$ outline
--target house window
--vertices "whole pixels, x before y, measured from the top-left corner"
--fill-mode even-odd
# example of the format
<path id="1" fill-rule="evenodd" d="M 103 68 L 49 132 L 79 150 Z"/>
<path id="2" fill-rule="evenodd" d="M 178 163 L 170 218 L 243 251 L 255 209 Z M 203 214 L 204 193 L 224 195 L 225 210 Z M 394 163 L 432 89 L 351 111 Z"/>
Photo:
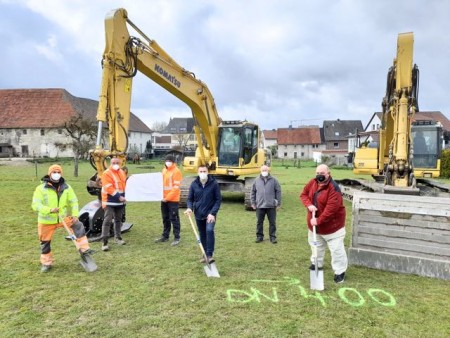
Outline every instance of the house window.
<path id="1" fill-rule="evenodd" d="M 284 152 L 284 157 L 287 157 L 287 152 Z"/>
<path id="2" fill-rule="evenodd" d="M 375 130 L 375 124 L 372 125 L 372 130 Z"/>
<path id="3" fill-rule="evenodd" d="M 297 152 L 294 152 L 294 159 L 298 158 L 297 157 Z"/>
<path id="4" fill-rule="evenodd" d="M 27 134 L 27 130 L 25 128 L 23 131 L 22 129 L 22 134 L 25 135 Z"/>
<path id="5" fill-rule="evenodd" d="M 339 144 L 340 143 L 336 142 L 333 144 L 334 148 L 339 148 Z"/>
<path id="6" fill-rule="evenodd" d="M 29 152 L 28 147 L 27 145 L 22 145 L 21 147 L 22 153 L 22 157 L 28 157 Z"/>
<path id="7" fill-rule="evenodd" d="M 305 156 L 304 152 L 301 152 L 301 157 L 304 157 Z"/>
<path id="8" fill-rule="evenodd" d="M 336 131 L 335 134 L 335 136 L 339 136 L 340 135 L 339 131 Z"/>
<path id="9" fill-rule="evenodd" d="M 62 134 L 62 129 L 58 129 L 58 134 Z"/>
<path id="10" fill-rule="evenodd" d="M 41 129 L 40 131 L 40 135 L 43 136 L 45 135 L 45 133 L 44 129 Z"/>

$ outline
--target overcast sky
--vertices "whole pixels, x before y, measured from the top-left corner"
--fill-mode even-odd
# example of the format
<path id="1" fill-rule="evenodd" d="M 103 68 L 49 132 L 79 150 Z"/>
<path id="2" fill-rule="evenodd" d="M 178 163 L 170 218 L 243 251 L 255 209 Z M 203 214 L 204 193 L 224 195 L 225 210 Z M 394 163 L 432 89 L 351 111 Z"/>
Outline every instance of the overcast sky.
<path id="1" fill-rule="evenodd" d="M 178 64 L 191 71 L 208 86 L 214 97 L 220 117 L 225 120 L 245 119 L 258 123 L 262 129 L 268 129 L 309 124 L 321 125 L 323 120 L 345 119 L 360 120 L 366 125 L 373 113 L 381 110 L 381 101 L 385 92 L 387 72 L 395 56 L 398 33 L 414 31 L 414 61 L 420 69 L 419 109 L 423 111 L 437 110 L 450 117 L 450 1 L 442 0 L 349 0 L 345 1 L 303 0 L 132 0 L 114 1 L 88 0 L 0 0 L 1 89 L 24 88 L 63 88 L 75 96 L 98 100 L 101 76 L 101 59 L 104 47 L 104 18 L 110 10 L 121 7 L 127 9 L 129 18 L 149 37 L 157 41 Z M 189 107 L 141 74 L 137 74 L 133 88 L 132 111 L 151 127 L 154 122 L 168 121 L 170 117 L 192 117 Z"/>

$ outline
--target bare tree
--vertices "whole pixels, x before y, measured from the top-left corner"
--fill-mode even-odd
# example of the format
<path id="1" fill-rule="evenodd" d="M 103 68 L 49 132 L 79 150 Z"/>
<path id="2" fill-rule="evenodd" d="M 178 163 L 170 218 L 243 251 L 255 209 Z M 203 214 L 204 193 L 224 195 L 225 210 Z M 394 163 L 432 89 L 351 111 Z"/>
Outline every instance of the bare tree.
<path id="1" fill-rule="evenodd" d="M 87 158 L 90 149 L 92 149 L 95 145 L 97 130 L 95 121 L 84 117 L 79 113 L 72 117 L 64 124 L 64 133 L 71 138 L 71 142 L 64 144 L 55 144 L 58 148 L 63 149 L 70 146 L 74 153 L 74 176 L 78 178 L 78 167 L 80 158 Z"/>
<path id="2" fill-rule="evenodd" d="M 173 136 L 174 140 L 176 140 L 180 149 L 185 149 L 186 146 L 189 140 L 191 134 L 174 134 Z"/>
<path id="3" fill-rule="evenodd" d="M 161 121 L 156 121 L 152 124 L 151 128 L 152 130 L 157 132 L 161 132 L 167 127 L 168 123 Z"/>

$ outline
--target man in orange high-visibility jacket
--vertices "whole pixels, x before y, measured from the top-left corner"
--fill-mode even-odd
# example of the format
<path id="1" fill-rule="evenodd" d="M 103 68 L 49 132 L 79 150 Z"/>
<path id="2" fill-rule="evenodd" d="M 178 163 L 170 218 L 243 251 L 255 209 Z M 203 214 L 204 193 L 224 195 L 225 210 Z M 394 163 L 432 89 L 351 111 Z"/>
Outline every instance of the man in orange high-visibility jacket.
<path id="1" fill-rule="evenodd" d="M 109 251 L 108 241 L 110 234 L 110 228 L 114 216 L 114 228 L 115 242 L 119 245 L 123 245 L 127 243 L 122 239 L 121 234 L 122 220 L 125 207 L 125 201 L 126 173 L 121 168 L 121 160 L 118 158 L 111 158 L 110 163 L 110 167 L 101 175 L 102 189 L 102 206 L 104 210 L 104 218 L 102 226 L 102 241 L 103 239 L 102 251 Z"/>
<path id="2" fill-rule="evenodd" d="M 163 224 L 163 232 L 160 238 L 156 239 L 155 242 L 165 242 L 169 240 L 171 226 L 173 226 L 173 230 L 174 240 L 171 245 L 174 246 L 178 245 L 180 241 L 180 226 L 179 211 L 180 191 L 180 187 L 182 179 L 182 174 L 175 162 L 174 156 L 168 155 L 165 159 L 165 166 L 162 171 L 163 177 L 163 199 L 161 203 L 161 209 Z"/>

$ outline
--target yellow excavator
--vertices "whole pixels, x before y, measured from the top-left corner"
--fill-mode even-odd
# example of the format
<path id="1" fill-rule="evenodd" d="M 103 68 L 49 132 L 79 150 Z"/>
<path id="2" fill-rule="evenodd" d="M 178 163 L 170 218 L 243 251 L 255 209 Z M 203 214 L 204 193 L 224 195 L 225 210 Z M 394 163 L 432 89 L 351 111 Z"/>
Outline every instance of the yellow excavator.
<path id="1" fill-rule="evenodd" d="M 392 66 L 389 70 L 387 78 L 386 94 L 382 102 L 382 109 L 381 126 L 379 132 L 379 142 L 377 147 L 364 146 L 356 150 L 353 163 L 354 167 L 353 173 L 371 175 L 378 181 L 384 181 L 383 193 L 417 194 L 421 193 L 417 187 L 417 177 L 439 177 L 441 144 L 440 139 L 443 127 L 436 123 L 420 121 L 414 122 L 414 116 L 418 109 L 418 94 L 419 72 L 417 65 L 413 65 L 413 44 L 414 40 L 413 33 L 402 33 L 398 35 L 397 54 Z M 424 131 L 428 139 L 422 139 Z"/>
<path id="2" fill-rule="evenodd" d="M 405 33 L 398 36 L 397 56 L 388 73 L 386 95 L 383 100 L 382 122 L 379 135 L 379 143 L 377 148 L 368 147 L 357 150 L 354 162 L 354 172 L 358 174 L 372 174 L 375 178 L 380 177 L 383 183 L 365 180 L 354 180 L 362 185 L 347 190 L 347 181 L 341 186 L 344 197 L 352 199 L 352 234 L 348 252 L 349 265 L 354 265 L 389 271 L 449 279 L 449 266 L 448 243 L 441 240 L 449 233 L 448 215 L 450 215 L 450 186 L 429 178 L 439 174 L 441 139 L 438 132 L 442 127 L 435 123 L 417 120 L 418 74 L 417 66 L 412 64 L 413 44 L 413 33 Z"/>
<path id="3" fill-rule="evenodd" d="M 93 195 L 100 195 L 99 179 L 106 168 L 105 160 L 109 157 L 118 157 L 122 159 L 122 164 L 126 162 L 131 99 L 133 78 L 138 71 L 171 93 L 190 107 L 195 124 L 194 131 L 198 145 L 196 149 L 195 157 L 186 157 L 183 162 L 185 172 L 197 173 L 198 165 L 206 165 L 209 169 L 209 173 L 215 176 L 222 190 L 237 192 L 245 192 L 245 208 L 250 209 L 250 190 L 254 177 L 240 178 L 246 175 L 257 174 L 269 154 L 260 147 L 260 131 L 258 125 L 245 121 L 222 121 L 218 115 L 213 97 L 206 84 L 196 78 L 194 74 L 179 65 L 153 40 L 147 37 L 129 18 L 125 9 L 116 9 L 107 14 L 105 21 L 106 43 L 102 61 L 103 71 L 97 117 L 98 123 L 97 145 L 95 150 L 91 152 L 91 163 L 97 172 L 88 183 L 88 191 Z M 85 207 L 88 211 L 90 227 L 95 223 L 99 223 L 97 213 L 97 204 L 93 200 L 92 205 Z M 187 177 L 182 183 L 180 205 L 184 207 L 191 178 Z M 105 123 L 109 130 L 109 149 L 103 149 L 101 142 Z M 131 26 L 142 38 L 130 36 L 127 25 Z"/>

